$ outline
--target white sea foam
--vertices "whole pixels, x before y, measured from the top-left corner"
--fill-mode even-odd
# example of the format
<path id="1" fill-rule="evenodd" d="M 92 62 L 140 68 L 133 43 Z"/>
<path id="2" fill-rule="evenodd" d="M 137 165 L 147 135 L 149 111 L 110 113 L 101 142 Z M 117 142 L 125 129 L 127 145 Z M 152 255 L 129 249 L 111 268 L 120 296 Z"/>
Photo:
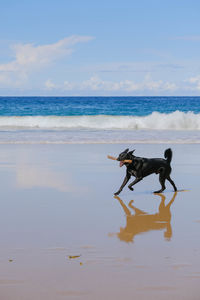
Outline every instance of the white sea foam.
<path id="1" fill-rule="evenodd" d="M 112 116 L 108 115 L 86 116 L 0 116 L 0 129 L 6 129 L 4 128 L 15 129 L 32 129 L 36 128 L 43 129 L 62 129 L 66 130 L 75 129 L 84 129 L 107 130 L 141 130 L 139 129 L 146 130 L 200 130 L 200 114 L 195 114 L 192 112 L 183 113 L 185 112 L 176 111 L 169 114 L 154 112 L 150 115 L 144 116 Z"/>

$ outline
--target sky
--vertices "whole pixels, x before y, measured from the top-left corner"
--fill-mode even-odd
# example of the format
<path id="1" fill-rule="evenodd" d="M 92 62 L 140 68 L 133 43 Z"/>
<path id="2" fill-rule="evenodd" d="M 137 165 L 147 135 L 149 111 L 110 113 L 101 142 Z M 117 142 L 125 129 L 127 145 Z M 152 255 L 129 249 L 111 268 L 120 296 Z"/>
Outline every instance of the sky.
<path id="1" fill-rule="evenodd" d="M 53 0 L 1 0 L 0 19 L 0 96 L 7 96 L 146 96 L 183 96 L 200 96 L 200 0 L 170 0 L 166 1 L 156 0 L 105 0 Z"/>

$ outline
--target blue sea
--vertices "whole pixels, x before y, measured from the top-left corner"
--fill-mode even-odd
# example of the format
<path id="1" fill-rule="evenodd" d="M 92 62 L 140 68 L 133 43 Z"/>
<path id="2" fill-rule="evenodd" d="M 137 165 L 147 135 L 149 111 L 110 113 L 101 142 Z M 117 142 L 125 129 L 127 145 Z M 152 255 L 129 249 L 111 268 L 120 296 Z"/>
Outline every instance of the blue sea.
<path id="1" fill-rule="evenodd" d="M 200 97 L 0 97 L 0 143 L 125 143 L 200 143 Z"/>

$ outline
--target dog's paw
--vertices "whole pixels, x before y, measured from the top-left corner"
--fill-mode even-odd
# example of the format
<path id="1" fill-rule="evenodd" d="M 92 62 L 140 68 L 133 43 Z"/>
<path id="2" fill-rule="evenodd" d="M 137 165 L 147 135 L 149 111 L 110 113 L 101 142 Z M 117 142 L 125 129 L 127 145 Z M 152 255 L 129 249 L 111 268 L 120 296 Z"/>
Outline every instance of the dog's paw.
<path id="1" fill-rule="evenodd" d="M 127 187 L 132 191 L 134 190 L 134 188 L 130 186 Z"/>
<path id="2" fill-rule="evenodd" d="M 120 191 L 117 192 L 113 194 L 116 196 L 117 196 L 121 193 L 120 192 Z"/>
<path id="3" fill-rule="evenodd" d="M 155 191 L 152 193 L 157 194 L 162 193 L 163 190 L 157 190 L 159 191 Z"/>

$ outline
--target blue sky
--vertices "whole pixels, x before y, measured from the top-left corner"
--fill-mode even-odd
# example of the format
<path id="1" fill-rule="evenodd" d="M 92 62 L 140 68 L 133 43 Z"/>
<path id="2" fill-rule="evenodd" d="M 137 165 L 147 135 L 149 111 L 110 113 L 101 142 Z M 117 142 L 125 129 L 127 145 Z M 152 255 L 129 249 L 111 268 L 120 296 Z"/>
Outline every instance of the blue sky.
<path id="1" fill-rule="evenodd" d="M 158 0 L 120 1 L 59 0 L 55 1 L 38 0 L 20 1 L 2 0 L 0 14 L 0 95 L 112 95 L 200 95 L 200 0 L 174 0 L 162 1 Z"/>

